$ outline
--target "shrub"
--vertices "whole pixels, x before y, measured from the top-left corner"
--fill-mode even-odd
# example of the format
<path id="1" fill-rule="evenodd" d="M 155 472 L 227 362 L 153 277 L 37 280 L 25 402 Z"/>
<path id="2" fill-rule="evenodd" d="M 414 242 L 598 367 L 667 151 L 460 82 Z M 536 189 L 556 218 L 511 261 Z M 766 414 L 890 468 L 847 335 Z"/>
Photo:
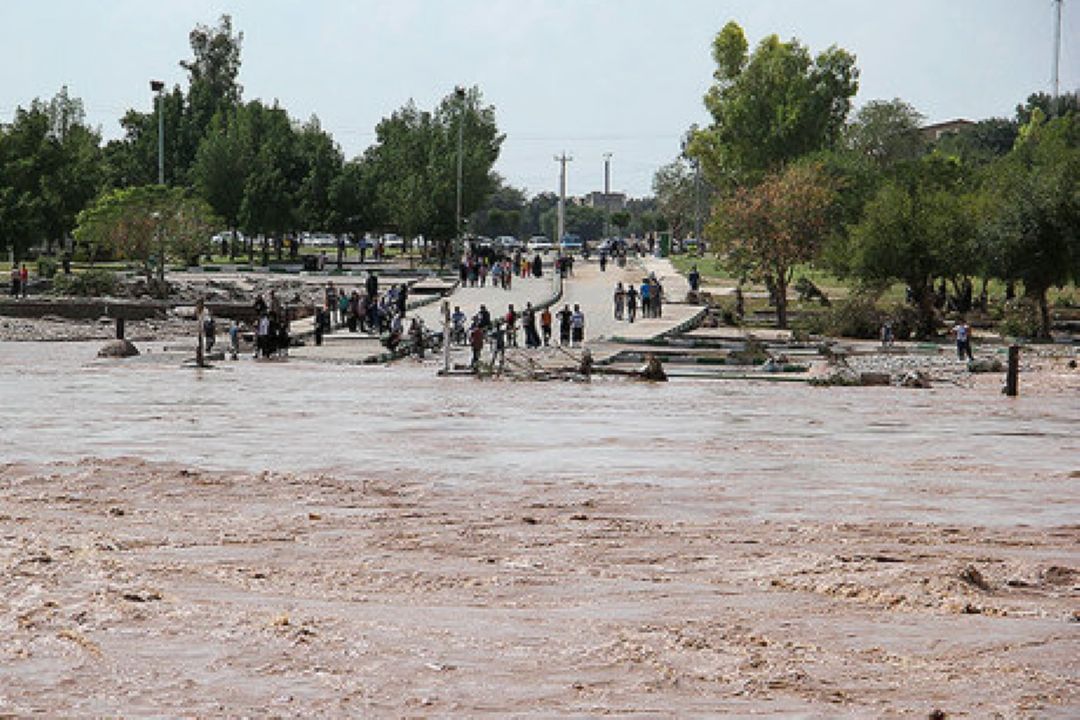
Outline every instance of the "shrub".
<path id="1" fill-rule="evenodd" d="M 58 270 L 58 264 L 55 258 L 43 255 L 38 258 L 37 263 L 37 272 L 40 277 L 50 279 L 54 277 Z"/>
<path id="2" fill-rule="evenodd" d="M 81 273 L 55 276 L 53 288 L 56 294 L 87 297 L 110 295 L 114 294 L 118 286 L 118 278 L 114 272 L 102 269 L 90 269 Z"/>
<path id="3" fill-rule="evenodd" d="M 999 334 L 1005 337 L 1032 338 L 1038 336 L 1040 325 L 1039 308 L 1035 301 L 1028 298 L 1020 298 L 1006 303 L 1002 317 L 997 327 Z"/>

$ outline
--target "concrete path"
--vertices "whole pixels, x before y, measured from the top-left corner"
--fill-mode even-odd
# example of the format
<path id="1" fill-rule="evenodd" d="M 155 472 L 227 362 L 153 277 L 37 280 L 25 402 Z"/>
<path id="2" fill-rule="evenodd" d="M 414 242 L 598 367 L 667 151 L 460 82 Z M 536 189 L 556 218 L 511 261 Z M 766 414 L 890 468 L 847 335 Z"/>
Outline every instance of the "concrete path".
<path id="1" fill-rule="evenodd" d="M 602 273 L 595 258 L 587 262 L 577 259 L 575 273 L 563 283 L 562 296 L 552 308 L 553 313 L 564 306 L 580 305 L 586 317 L 586 344 L 598 361 L 618 350 L 620 340 L 638 341 L 647 340 L 679 328 L 699 315 L 703 308 L 673 301 L 683 299 L 688 289 L 685 278 L 676 272 L 668 260 L 649 257 L 630 259 L 624 269 L 611 264 Z M 547 268 L 542 279 L 514 277 L 510 291 L 494 287 L 489 283 L 486 287 L 458 287 L 448 298 L 451 309 L 459 306 L 469 319 L 478 311 L 481 304 L 486 305 L 494 319 L 504 316 L 510 304 L 520 313 L 530 301 L 536 308 L 556 297 L 557 287 L 553 272 Z M 667 299 L 661 318 L 639 318 L 633 323 L 615 320 L 613 313 L 613 294 L 617 282 L 640 284 L 642 279 L 654 273 L 663 285 Z M 373 336 L 339 330 L 325 337 L 323 347 L 309 346 L 292 350 L 292 357 L 336 362 L 349 361 L 357 362 L 382 352 L 381 347 Z M 409 317 L 419 317 L 430 331 L 442 330 L 442 301 L 436 301 L 410 311 Z M 469 354 L 466 348 L 454 347 L 451 363 L 464 364 Z M 562 352 L 536 353 L 541 360 L 546 356 L 564 362 L 571 358 Z M 525 334 L 519 330 L 518 340 L 523 346 Z"/>

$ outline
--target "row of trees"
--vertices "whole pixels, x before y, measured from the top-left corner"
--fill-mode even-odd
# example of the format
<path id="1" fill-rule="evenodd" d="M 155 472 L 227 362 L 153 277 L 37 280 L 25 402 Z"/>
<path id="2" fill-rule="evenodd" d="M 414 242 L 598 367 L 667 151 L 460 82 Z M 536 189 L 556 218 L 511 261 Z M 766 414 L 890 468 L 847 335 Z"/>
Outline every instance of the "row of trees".
<path id="1" fill-rule="evenodd" d="M 234 31 L 229 16 L 223 16 L 216 27 L 198 26 L 189 35 L 193 58 L 180 63 L 188 75 L 188 85 L 162 93 L 153 112 L 128 111 L 120 121 L 124 137 L 102 145 L 99 132 L 87 126 L 80 100 L 69 98 L 65 89 L 50 102 L 34 101 L 28 109 L 18 109 L 11 124 L 0 126 L 0 251 L 9 250 L 21 258 L 30 246 L 51 245 L 74 234 L 77 239 L 115 237 L 93 228 L 76 232 L 81 210 L 87 223 L 96 223 L 128 202 L 137 216 L 149 195 L 123 191 L 157 184 L 159 111 L 164 125 L 165 186 L 183 191 L 156 197 L 154 201 L 189 202 L 198 197 L 214 213 L 203 218 L 281 247 L 282 236 L 302 230 L 328 230 L 334 232 L 394 231 L 444 242 L 456 235 L 456 179 L 459 125 L 463 142 L 463 211 L 467 217 L 481 207 L 500 182 L 492 171 L 504 137 L 497 130 L 494 112 L 476 88 L 448 94 L 434 110 L 423 110 L 410 103 L 378 123 L 375 143 L 360 156 L 346 161 L 339 146 L 314 117 L 302 123 L 292 119 L 284 108 L 258 100 L 245 102 L 238 79 L 243 35 Z M 103 244 L 123 255 L 146 245 L 141 241 Z M 170 253 L 179 260 L 187 248 Z"/>
<path id="2" fill-rule="evenodd" d="M 935 282 L 949 281 L 956 289 L 993 278 L 1022 285 L 1025 294 L 1040 307 L 1040 333 L 1049 333 L 1048 290 L 1080 278 L 1080 118 L 1076 94 L 1053 101 L 1045 95 L 1033 95 L 1012 120 L 986 120 L 933 140 L 920 130 L 923 118 L 903 100 L 871 102 L 849 118 L 859 79 L 854 57 L 835 46 L 814 56 L 797 41 L 766 37 L 751 53 L 742 28 L 731 22 L 714 38 L 715 82 L 704 99 L 713 121 L 708 127 L 690 130 L 685 156 L 656 175 L 659 204 L 687 204 L 690 162 L 700 166 L 712 206 L 707 231 L 723 263 L 740 277 L 761 282 L 773 290 L 779 325 L 787 325 L 786 290 L 800 264 L 817 262 L 839 274 L 881 288 L 896 280 L 907 284 L 920 316 L 920 334 L 934 333 Z"/>

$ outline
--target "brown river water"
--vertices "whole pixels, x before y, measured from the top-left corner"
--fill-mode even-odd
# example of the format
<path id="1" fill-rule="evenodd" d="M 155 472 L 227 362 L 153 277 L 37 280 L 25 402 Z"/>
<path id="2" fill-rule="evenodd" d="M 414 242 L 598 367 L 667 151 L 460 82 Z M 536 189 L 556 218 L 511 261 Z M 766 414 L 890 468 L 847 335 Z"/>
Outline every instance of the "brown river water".
<path id="1" fill-rule="evenodd" d="M 1080 717 L 1080 491 L 1080 408 L 1071 374 L 1013 400 L 997 395 L 996 378 L 937 383 L 934 389 L 815 388 L 795 383 L 687 380 L 651 385 L 611 380 L 542 383 L 436 378 L 434 364 L 382 367 L 240 360 L 197 371 L 152 342 L 132 361 L 97 360 L 95 343 L 0 343 L 0 717 L 532 717 L 1069 718 Z"/>
<path id="2" fill-rule="evenodd" d="M 1053 485 L 1080 466 L 1080 404 L 1075 396 L 1005 398 L 989 391 L 945 385 L 925 392 L 892 388 L 818 389 L 803 384 L 690 380 L 651 385 L 614 381 L 536 383 L 437 378 L 434 364 L 365 367 L 296 362 L 226 362 L 206 371 L 180 367 L 178 355 L 152 352 L 127 361 L 96 359 L 97 343 L 1 343 L 0 348 L 0 397 L 4 398 L 0 461 L 32 463 L 129 456 L 224 470 L 324 471 L 347 477 L 402 478 L 454 485 L 537 481 L 637 482 L 662 486 L 701 486 L 729 495 L 747 517 L 827 520 L 851 513 L 863 519 L 1045 526 L 1080 522 L 1080 507 L 1053 501 Z"/>

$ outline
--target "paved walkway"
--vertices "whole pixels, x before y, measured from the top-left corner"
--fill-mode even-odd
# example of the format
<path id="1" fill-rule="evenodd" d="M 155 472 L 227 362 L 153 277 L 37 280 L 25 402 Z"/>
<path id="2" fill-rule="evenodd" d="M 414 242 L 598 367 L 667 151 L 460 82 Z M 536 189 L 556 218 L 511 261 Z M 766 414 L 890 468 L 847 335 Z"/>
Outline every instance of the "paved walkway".
<path id="1" fill-rule="evenodd" d="M 619 340 L 642 341 L 669 332 L 696 317 L 702 308 L 672 301 L 682 299 L 688 289 L 685 278 L 678 274 L 667 259 L 648 258 L 630 259 L 624 269 L 611 264 L 602 273 L 596 260 L 575 262 L 575 274 L 564 281 L 562 298 L 552 307 L 553 312 L 564 306 L 580 305 L 586 317 L 586 343 L 598 360 L 615 351 Z M 490 283 L 485 287 L 458 287 L 448 298 L 452 309 L 459 306 L 469 319 L 478 311 L 481 304 L 486 305 L 494 319 L 504 316 L 510 304 L 520 313 L 530 301 L 535 307 L 552 300 L 557 292 L 554 274 L 545 267 L 545 278 L 514 278 L 510 291 L 494 287 Z M 663 286 L 669 302 L 665 303 L 662 318 L 639 319 L 633 323 L 615 320 L 613 314 L 613 294 L 617 282 L 639 284 L 650 273 L 654 273 Z M 292 350 L 292 357 L 336 362 L 349 361 L 357 362 L 380 353 L 382 349 L 372 336 L 339 330 L 325 337 L 322 348 L 313 344 Z M 418 316 L 430 331 L 442 331 L 442 301 L 436 301 L 410 311 L 409 317 Z M 468 350 L 455 346 L 451 361 L 460 364 L 467 362 Z M 294 330 L 308 329 L 300 320 Z M 519 331 L 518 340 L 523 345 L 523 332 Z"/>

